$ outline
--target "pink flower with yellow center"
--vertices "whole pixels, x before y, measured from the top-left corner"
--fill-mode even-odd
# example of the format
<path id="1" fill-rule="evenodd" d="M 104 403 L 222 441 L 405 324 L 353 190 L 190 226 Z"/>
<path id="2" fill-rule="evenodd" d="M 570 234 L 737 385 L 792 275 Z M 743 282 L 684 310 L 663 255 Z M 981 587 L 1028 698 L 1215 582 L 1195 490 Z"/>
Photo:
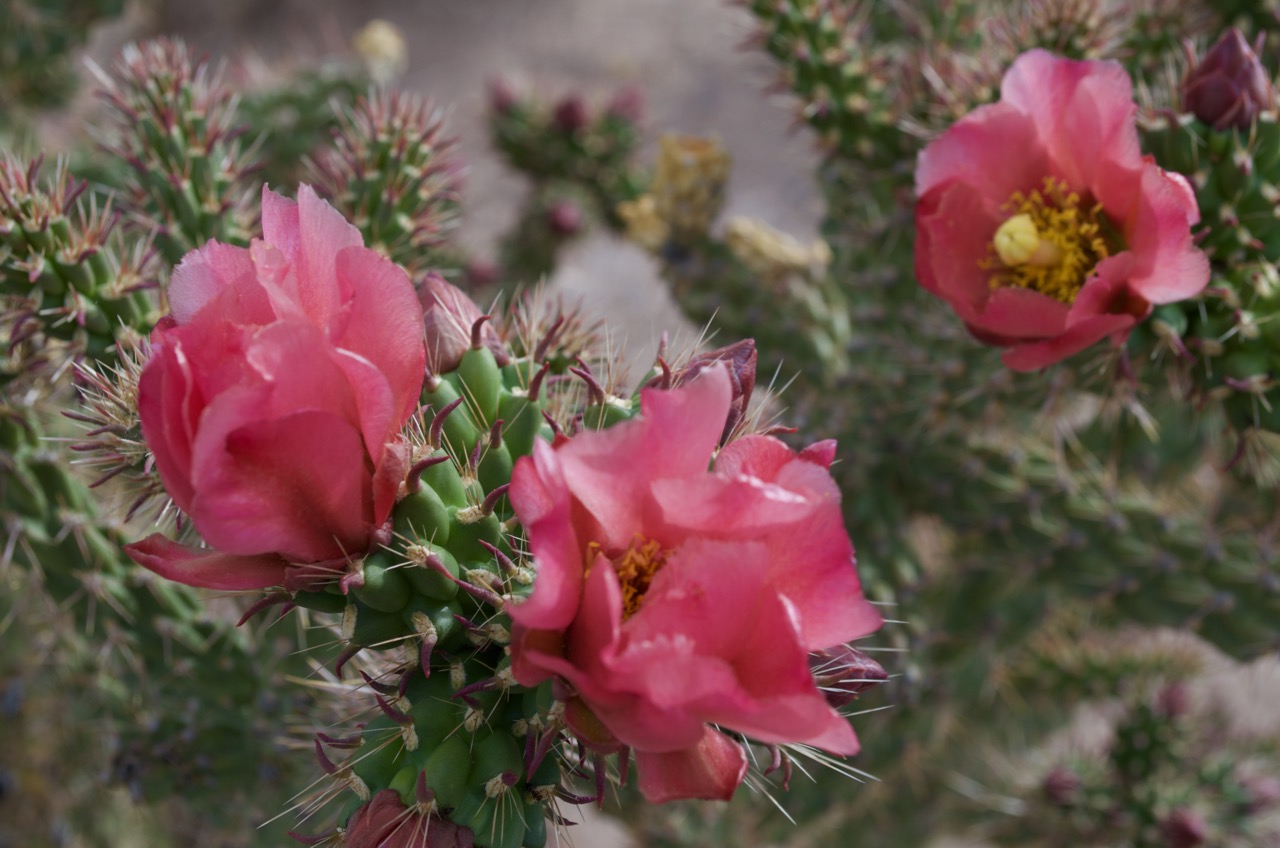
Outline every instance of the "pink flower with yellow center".
<path id="1" fill-rule="evenodd" d="M 1201 293 L 1210 278 L 1207 257 L 1194 246 L 1190 229 L 1200 219 L 1194 193 L 1183 176 L 1164 171 L 1140 152 L 1131 82 L 1123 68 L 1115 62 L 1071 61 L 1037 49 L 1020 56 L 1003 78 L 1000 102 L 979 108 L 955 124 L 922 151 L 915 176 L 917 193 L 915 267 L 920 285 L 946 301 L 980 341 L 1008 348 L 1002 360 L 1014 370 L 1034 370 L 1059 361 L 1109 336 L 1118 345 L 1155 305 L 1183 300 Z"/>
<path id="2" fill-rule="evenodd" d="M 553 446 L 542 443 L 516 466 L 509 498 L 527 534 L 537 571 L 533 594 L 509 611 L 514 622 L 513 671 L 525 686 L 556 678 L 566 694 L 566 717 L 577 736 L 600 752 L 633 748 L 641 790 L 651 802 L 685 798 L 729 798 L 743 777 L 747 763 L 742 745 L 722 729 L 768 743 L 807 743 L 844 756 L 856 753 L 859 744 L 849 722 L 832 708 L 813 680 L 808 654 L 872 633 L 882 619 L 861 594 L 852 547 L 842 522 L 839 490 L 829 473 L 835 443 L 822 442 L 797 453 L 772 437 L 742 437 L 715 453 L 734 397 L 728 368 L 718 364 L 677 389 L 643 391 L 641 416 L 607 430 L 580 434 Z"/>

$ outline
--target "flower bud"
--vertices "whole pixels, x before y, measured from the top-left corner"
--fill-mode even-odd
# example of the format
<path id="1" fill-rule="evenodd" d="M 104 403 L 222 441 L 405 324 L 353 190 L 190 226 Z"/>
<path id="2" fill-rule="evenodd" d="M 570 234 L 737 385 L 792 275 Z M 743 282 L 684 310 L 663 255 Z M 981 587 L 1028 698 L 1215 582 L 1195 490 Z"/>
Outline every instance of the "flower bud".
<path id="1" fill-rule="evenodd" d="M 875 661 L 865 654 L 847 645 L 839 645 L 834 647 L 810 654 L 810 666 L 816 682 L 830 704 L 837 709 L 853 701 L 864 691 L 888 679 L 888 673 Z"/>
<path id="2" fill-rule="evenodd" d="M 645 106 L 645 99 L 642 89 L 637 86 L 628 86 L 616 92 L 606 108 L 607 114 L 633 124 L 638 124 L 643 118 Z"/>
<path id="3" fill-rule="evenodd" d="M 1042 784 L 1042 791 L 1047 801 L 1057 807 L 1069 807 L 1077 803 L 1082 785 L 1079 775 L 1073 770 L 1064 766 L 1057 766 L 1047 774 Z"/>
<path id="4" fill-rule="evenodd" d="M 583 221 L 582 210 L 578 204 L 570 200 L 562 200 L 553 204 L 547 212 L 546 222 L 553 234 L 567 238 L 577 233 L 582 229 Z"/>
<path id="5" fill-rule="evenodd" d="M 1157 712 L 1167 718 L 1174 719 L 1184 716 L 1190 712 L 1191 706 L 1190 694 L 1186 685 L 1181 682 L 1175 682 L 1161 690 L 1157 696 L 1156 705 Z"/>
<path id="6" fill-rule="evenodd" d="M 1174 809 L 1158 826 L 1167 848 L 1195 848 L 1208 843 L 1209 829 L 1204 817 L 1200 813 L 1185 807 Z"/>
<path id="7" fill-rule="evenodd" d="M 397 792 L 391 789 L 383 789 L 354 813 L 348 823 L 345 835 L 347 848 L 468 848 L 474 844 L 474 835 L 468 828 L 460 826 L 433 813 L 425 815 L 404 806 Z"/>
<path id="8" fill-rule="evenodd" d="M 509 81 L 501 76 L 491 79 L 488 86 L 489 92 L 489 103 L 491 111 L 495 114 L 500 116 L 507 115 L 519 104 L 520 98 Z"/>
<path id="9" fill-rule="evenodd" d="M 723 362 L 728 364 L 732 390 L 730 407 L 721 439 L 721 444 L 727 440 L 744 416 L 751 398 L 756 377 L 757 355 L 754 339 L 747 339 L 695 356 L 674 375 L 677 382 L 687 382 L 715 363 Z"/>
<path id="10" fill-rule="evenodd" d="M 463 356 L 472 345 L 472 336 L 476 323 L 485 313 L 462 291 L 448 282 L 436 272 L 429 272 L 422 283 L 418 293 L 424 309 L 426 352 L 426 367 L 429 373 L 437 375 L 451 372 L 456 369 Z M 500 366 L 509 362 L 509 355 L 500 337 L 488 322 L 480 327 L 480 342 L 492 351 Z"/>
<path id="11" fill-rule="evenodd" d="M 1248 798 L 1246 809 L 1248 813 L 1257 815 L 1274 807 L 1280 800 L 1280 779 L 1266 775 L 1252 775 L 1245 778 L 1240 782 Z"/>
<path id="12" fill-rule="evenodd" d="M 586 104 L 579 95 L 566 95 L 556 106 L 553 115 L 553 124 L 562 131 L 571 134 L 585 129 L 590 120 Z"/>
<path id="13" fill-rule="evenodd" d="M 1247 130 L 1261 112 L 1273 109 L 1274 92 L 1269 74 L 1238 28 L 1233 27 L 1224 34 L 1196 66 L 1190 70 L 1182 84 L 1183 107 L 1202 121 L 1218 130 L 1234 129 Z"/>

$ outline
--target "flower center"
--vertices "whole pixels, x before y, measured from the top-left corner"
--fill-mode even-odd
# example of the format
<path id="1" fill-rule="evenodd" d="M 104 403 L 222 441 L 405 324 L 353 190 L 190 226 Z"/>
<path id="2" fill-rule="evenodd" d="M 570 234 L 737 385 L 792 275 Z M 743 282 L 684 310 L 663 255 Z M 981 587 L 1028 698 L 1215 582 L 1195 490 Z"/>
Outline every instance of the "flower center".
<path id="1" fill-rule="evenodd" d="M 631 546 L 623 551 L 607 550 L 598 542 L 592 542 L 587 545 L 585 577 L 590 574 L 590 570 L 597 556 L 602 552 L 613 564 L 621 587 L 623 607 L 623 620 L 630 618 L 640 607 L 656 573 L 664 566 L 669 551 L 664 550 L 658 541 L 638 535 L 633 540 Z"/>
<path id="2" fill-rule="evenodd" d="M 990 255 L 982 263 L 982 267 L 993 272 L 990 281 L 992 289 L 1013 286 L 1035 290 L 1065 303 L 1072 303 L 1095 266 L 1112 253 L 1104 231 L 1108 225 L 1100 204 L 1091 204 L 1058 180 L 1046 177 L 1043 189 L 1026 193 L 1014 192 L 1004 207 L 1013 213 L 998 229 L 989 247 Z"/>

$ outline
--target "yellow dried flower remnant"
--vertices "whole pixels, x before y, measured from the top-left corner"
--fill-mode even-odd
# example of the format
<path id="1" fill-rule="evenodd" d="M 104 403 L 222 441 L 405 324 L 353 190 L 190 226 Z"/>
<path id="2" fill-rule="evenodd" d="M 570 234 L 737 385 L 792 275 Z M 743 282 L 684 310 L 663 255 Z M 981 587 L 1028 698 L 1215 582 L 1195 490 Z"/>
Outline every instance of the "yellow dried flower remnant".
<path id="1" fill-rule="evenodd" d="M 645 194 L 633 201 L 625 201 L 617 205 L 616 212 L 626 225 L 626 238 L 650 252 L 657 253 L 668 240 L 670 229 L 665 221 L 658 215 L 655 201 L 653 195 Z"/>
<path id="2" fill-rule="evenodd" d="M 651 189 L 656 214 L 669 228 L 672 237 L 680 241 L 695 239 L 707 233 L 722 207 L 731 165 L 730 155 L 719 140 L 692 136 L 666 135 L 660 139 L 660 148 Z"/>
<path id="3" fill-rule="evenodd" d="M 758 220 L 745 217 L 735 217 L 728 222 L 725 234 L 725 242 L 736 258 L 753 271 L 768 279 L 780 279 L 795 274 L 817 277 L 823 273 L 831 260 L 831 250 L 823 240 L 817 239 L 807 244 Z"/>
<path id="4" fill-rule="evenodd" d="M 390 83 L 408 69 L 408 50 L 406 41 L 401 31 L 394 23 L 381 19 L 375 19 L 370 21 L 352 37 L 352 47 L 364 63 L 373 81 L 381 86 Z"/>

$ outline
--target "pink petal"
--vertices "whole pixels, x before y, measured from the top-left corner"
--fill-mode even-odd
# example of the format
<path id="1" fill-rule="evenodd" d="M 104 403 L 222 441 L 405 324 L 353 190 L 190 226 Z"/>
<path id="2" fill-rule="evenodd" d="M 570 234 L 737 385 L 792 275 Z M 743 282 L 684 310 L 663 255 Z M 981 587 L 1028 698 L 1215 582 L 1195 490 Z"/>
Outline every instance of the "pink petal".
<path id="1" fill-rule="evenodd" d="M 394 507 L 401 485 L 406 479 L 410 466 L 411 446 L 401 437 L 397 437 L 394 441 L 387 443 L 376 462 L 373 483 L 374 512 L 373 524 L 378 527 L 386 521 Z"/>
<path id="2" fill-rule="evenodd" d="M 264 241 L 281 251 L 291 264 L 297 264 L 299 258 L 301 241 L 298 203 L 270 190 L 264 183 L 261 204 L 261 215 Z"/>
<path id="3" fill-rule="evenodd" d="M 423 315 L 416 293 L 405 272 L 398 266 L 371 250 L 360 247 L 343 249 L 336 256 L 336 277 L 345 295 L 340 314 L 334 318 L 331 337 L 338 346 L 368 360 L 383 374 L 392 391 L 393 416 L 398 428 L 416 409 L 424 377 Z"/>
<path id="4" fill-rule="evenodd" d="M 1156 304 L 1175 302 L 1197 296 L 1208 283 L 1210 275 L 1209 263 L 1205 254 L 1194 246 L 1189 227 L 1198 220 L 1198 209 L 1193 195 L 1189 196 L 1189 187 L 1180 175 L 1166 173 L 1150 163 L 1142 174 L 1140 200 L 1129 247 L 1140 267 L 1136 269 L 1130 282 L 1131 287 L 1149 302 Z"/>
<path id="5" fill-rule="evenodd" d="M 532 457 L 523 457 L 516 463 L 508 496 L 513 508 L 526 529 L 537 568 L 533 592 L 527 599 L 507 608 L 513 621 L 531 628 L 557 630 L 568 627 L 577 612 L 582 583 L 584 542 L 578 539 L 574 528 L 569 490 L 555 450 L 543 441 L 536 440 Z"/>
<path id="6" fill-rule="evenodd" d="M 180 509 L 187 512 L 194 493 L 189 475 L 195 424 L 190 413 L 192 406 L 199 404 L 198 390 L 192 379 L 177 339 L 170 343 L 159 343 L 153 346 L 151 354 L 139 380 L 138 405 L 143 436 L 154 457 L 167 492 Z"/>
<path id="7" fill-rule="evenodd" d="M 135 562 L 167 579 L 190 586 L 224 590 L 260 589 L 284 583 L 288 563 L 275 555 L 239 556 L 212 550 L 188 548 L 172 541 L 159 534 L 153 534 L 143 540 L 125 546 L 124 550 Z"/>
<path id="8" fill-rule="evenodd" d="M 208 542 L 221 550 L 247 555 L 274 551 L 296 561 L 315 561 L 366 553 L 372 514 L 371 485 L 365 470 L 366 457 L 358 431 L 343 418 L 326 412 L 308 411 L 264 421 L 254 421 L 227 432 L 218 452 L 202 466 L 191 511 L 194 524 Z"/>
<path id="9" fill-rule="evenodd" d="M 1047 154 L 1038 136 L 1035 122 L 1020 110 L 1004 102 L 978 108 L 951 127 L 921 152 L 916 171 L 916 193 L 921 197 L 942 185 L 958 181 L 980 189 L 995 207 L 1005 203 L 1012 193 L 1038 187 L 1049 169 Z"/>
<path id="10" fill-rule="evenodd" d="M 347 247 L 364 247 L 361 233 L 329 204 L 319 198 L 309 185 L 301 185 L 298 192 L 299 250 L 294 266 L 298 281 L 300 299 L 304 310 L 318 327 L 327 327 L 340 308 L 340 285 L 336 275 L 337 255 Z"/>
<path id="11" fill-rule="evenodd" d="M 641 792 L 650 803 L 657 803 L 684 799 L 729 800 L 745 776 L 747 765 L 746 755 L 741 745 L 723 734 L 708 727 L 696 746 L 682 751 L 663 753 L 653 753 L 636 750 L 635 755 Z"/>
<path id="12" fill-rule="evenodd" d="M 608 534 L 606 538 L 597 540 L 611 547 L 625 548 L 644 527 L 641 508 L 652 480 L 686 478 L 705 472 L 721 435 L 731 399 L 730 377 L 725 366 L 717 366 L 704 371 L 697 379 L 674 390 L 647 389 L 641 392 L 641 416 L 606 430 L 580 433 L 556 450 L 563 474 L 574 496 Z M 635 458 L 621 463 L 620 457 Z"/>
<path id="13" fill-rule="evenodd" d="M 916 213 L 917 241 L 915 251 L 915 266 L 918 279 L 923 287 L 947 301 L 964 321 L 970 322 L 977 317 L 991 294 L 991 272 L 982 266 L 990 257 L 989 246 L 999 226 L 1007 215 L 998 208 L 1002 200 L 994 201 L 972 186 L 959 182 L 951 182 L 937 187 L 920 199 Z"/>
<path id="14" fill-rule="evenodd" d="M 1059 336 L 1042 342 L 1021 345 L 1003 353 L 1002 360 L 1006 366 L 1016 371 L 1031 371 L 1046 367 L 1081 351 L 1106 337 L 1132 328 L 1136 322 L 1133 315 L 1098 315 L 1087 319 L 1071 327 Z"/>
<path id="15" fill-rule="evenodd" d="M 175 268 L 166 292 L 174 319 L 181 325 L 191 321 L 201 309 L 228 288 L 234 288 L 239 280 L 252 279 L 253 270 L 248 251 L 243 248 L 210 242 L 203 247 L 187 253 Z M 220 316 L 227 320 L 235 320 L 236 316 Z M 265 317 L 259 314 L 255 318 Z"/>
<path id="16" fill-rule="evenodd" d="M 1013 286 L 996 289 L 991 295 L 980 314 L 966 322 L 974 329 L 998 335 L 1010 340 L 1031 339 L 1037 340 L 1064 332 L 1071 309 L 1070 305 L 1036 291 Z"/>

